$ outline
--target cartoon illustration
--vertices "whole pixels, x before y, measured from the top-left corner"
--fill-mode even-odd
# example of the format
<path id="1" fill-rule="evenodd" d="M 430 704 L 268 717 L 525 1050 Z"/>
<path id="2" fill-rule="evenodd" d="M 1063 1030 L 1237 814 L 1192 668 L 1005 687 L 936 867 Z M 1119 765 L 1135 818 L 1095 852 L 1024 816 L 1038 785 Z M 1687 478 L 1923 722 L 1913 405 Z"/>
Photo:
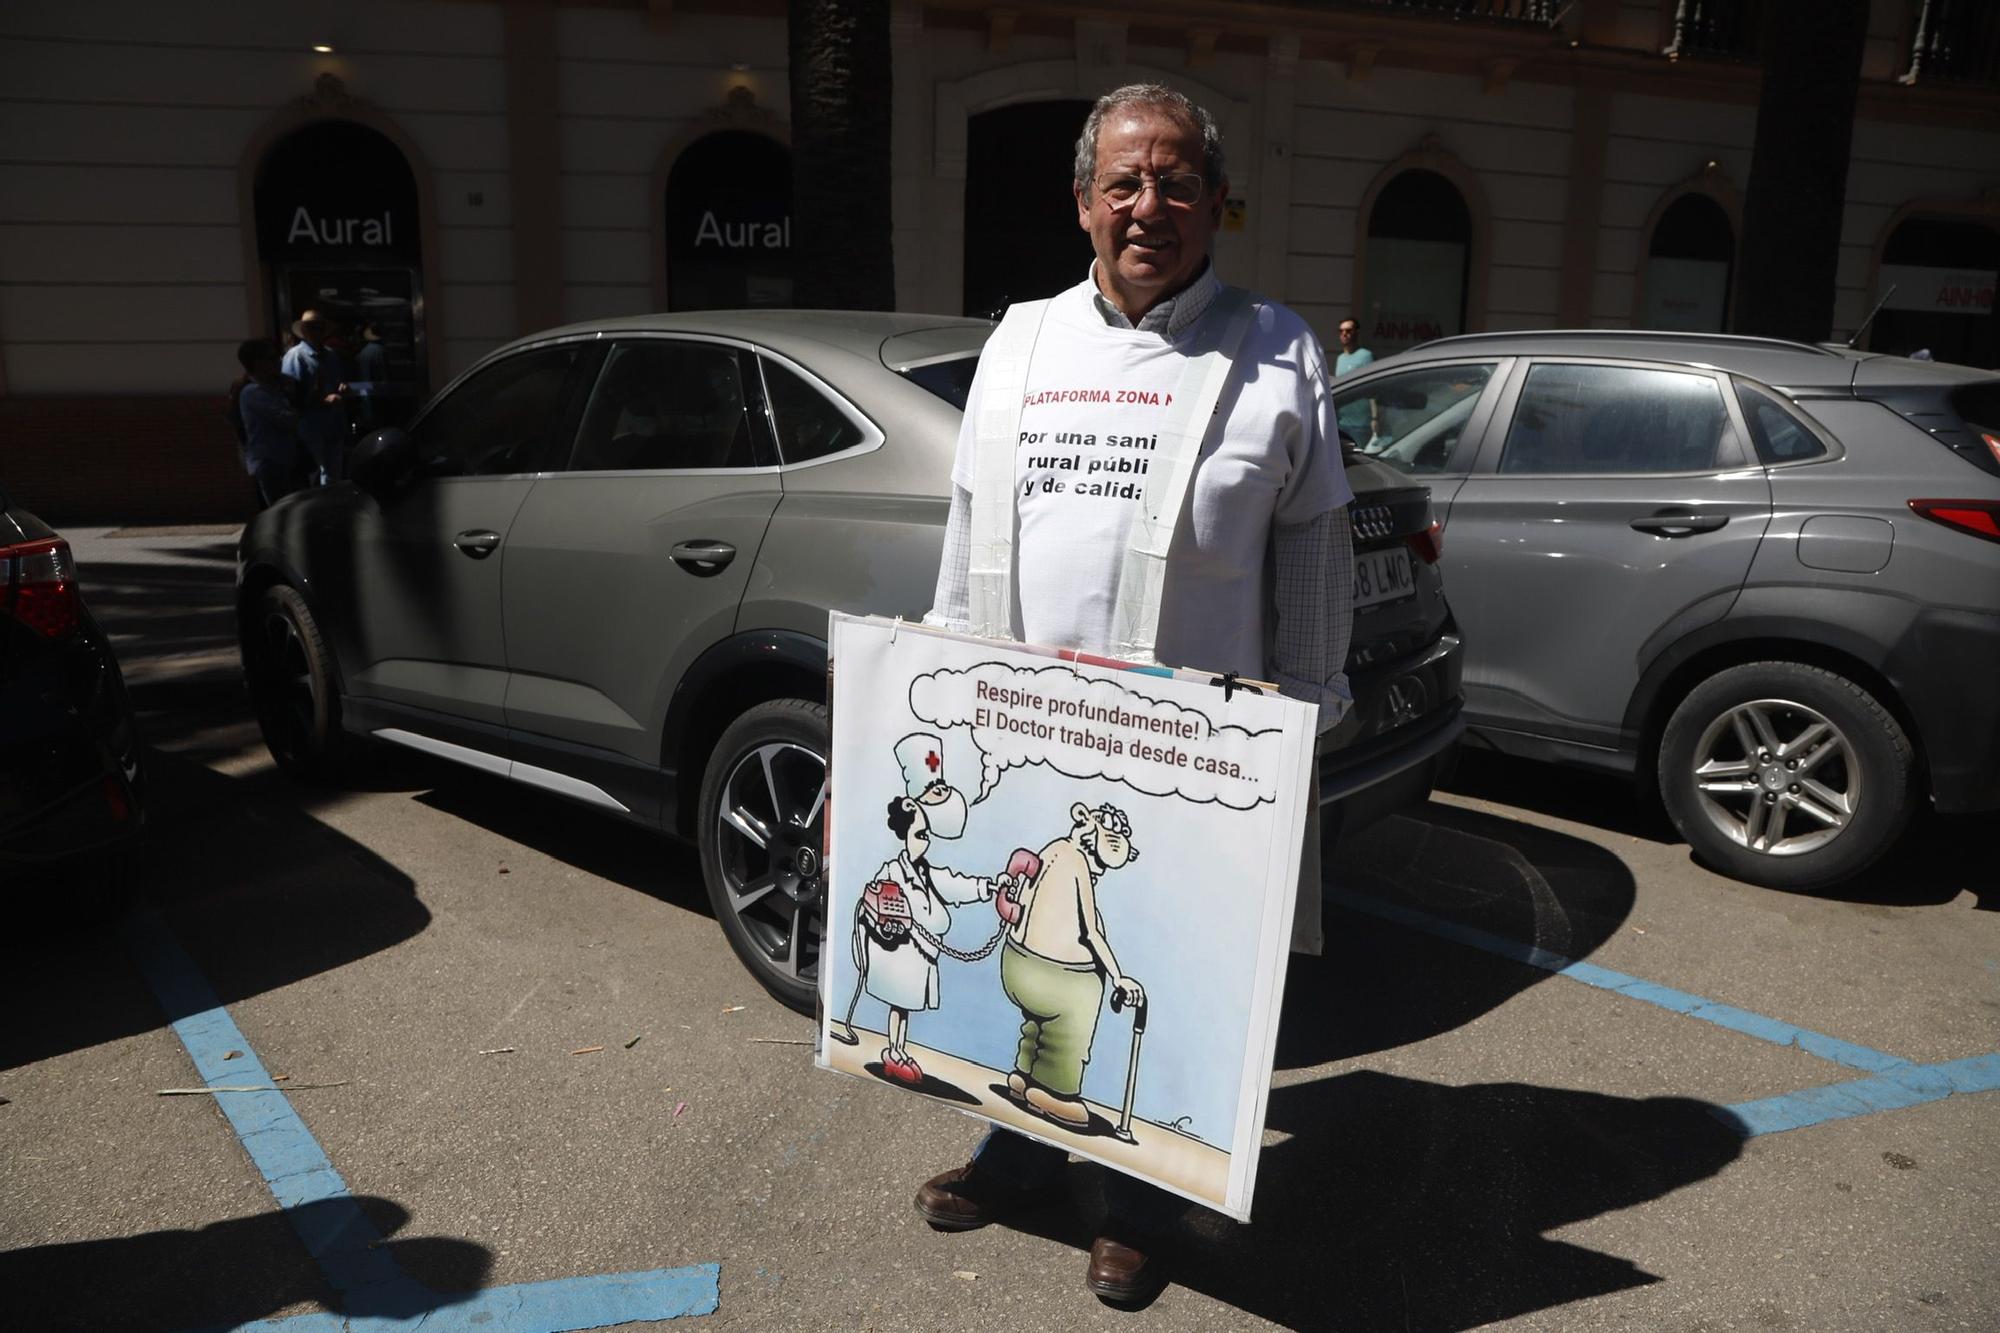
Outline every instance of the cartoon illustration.
<path id="1" fill-rule="evenodd" d="M 856 913 L 853 946 L 859 975 L 854 1000 L 863 991 L 889 1005 L 888 1046 L 880 1055 L 883 1076 L 914 1087 L 923 1084 L 926 1075 L 906 1047 L 910 1012 L 937 1009 L 940 998 L 938 958 L 952 920 L 948 906 L 989 900 L 1006 885 L 997 880 L 969 876 L 928 862 L 933 838 L 954 839 L 964 833 L 966 798 L 943 779 L 941 739 L 917 732 L 901 739 L 893 749 L 903 775 L 906 793 L 887 802 L 887 827 L 904 843 L 901 853 L 884 863 L 864 892 Z M 852 1025 L 852 1000 L 844 1032 L 835 1032 L 835 1039 L 848 1044 L 859 1042 Z"/>
<path id="2" fill-rule="evenodd" d="M 1278 695 L 1216 688 L 1213 675 L 1054 658 L 1049 652 L 835 614 L 832 625 L 833 771 L 846 798 L 832 803 L 828 826 L 829 901 L 852 944 L 822 953 L 819 1067 L 891 1086 L 1242 1217 L 1252 1195 L 1295 900 L 1316 718 L 1310 706 Z"/>
<path id="3" fill-rule="evenodd" d="M 1070 1129 L 1088 1128 L 1092 1118 L 1080 1092 L 1108 982 L 1114 1007 L 1133 1006 L 1136 1032 L 1143 1031 L 1144 988 L 1121 971 L 1110 946 L 1096 899 L 1096 885 L 1105 872 L 1131 864 L 1138 856 L 1126 814 L 1108 803 L 1092 808 L 1079 801 L 1071 806 L 1071 832 L 1044 847 L 1033 883 L 1021 895 L 1020 917 L 1009 926 L 1001 960 L 1001 981 L 1007 997 L 1022 1013 L 1020 1038 L 1007 1086 L 1010 1098 L 1039 1115 Z M 1136 1075 L 1136 1060 L 1128 1074 L 1127 1107 Z"/>

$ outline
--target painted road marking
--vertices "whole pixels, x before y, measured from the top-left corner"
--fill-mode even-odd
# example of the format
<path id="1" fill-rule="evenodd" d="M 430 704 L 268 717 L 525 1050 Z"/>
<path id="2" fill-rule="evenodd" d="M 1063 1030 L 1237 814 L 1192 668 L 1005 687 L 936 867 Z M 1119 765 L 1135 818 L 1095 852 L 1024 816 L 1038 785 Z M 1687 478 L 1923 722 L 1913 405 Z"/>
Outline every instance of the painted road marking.
<path id="1" fill-rule="evenodd" d="M 345 1314 L 316 1314 L 244 1325 L 309 1333 L 365 1325 L 370 1329 L 449 1329 L 479 1327 L 489 1333 L 562 1333 L 623 1323 L 711 1313 L 719 1307 L 719 1266 L 711 1263 L 681 1268 L 570 1278 L 461 1293 L 435 1293 L 402 1273 L 331 1162 L 282 1091 L 257 1091 L 215 1097 L 237 1137 L 343 1306 Z M 271 1083 L 268 1072 L 197 967 L 154 911 L 128 917 L 122 930 L 129 949 L 206 1085 Z"/>
<path id="2" fill-rule="evenodd" d="M 1813 1088 L 1727 1107 L 1727 1115 L 1736 1119 L 1745 1138 L 1933 1102 L 1954 1095 L 2000 1090 L 2000 1052 L 1947 1063 L 1908 1067 L 1871 1078 Z"/>
<path id="3" fill-rule="evenodd" d="M 2000 1090 L 2000 1052 L 1937 1065 L 1924 1065 L 1749 1011 L 1548 951 L 1386 900 L 1328 887 L 1324 896 L 1328 902 L 1527 965 L 1713 1025 L 1875 1075 L 1870 1077 L 1715 1109 L 1718 1116 L 1746 1138 L 1928 1103 L 1954 1095 Z"/>

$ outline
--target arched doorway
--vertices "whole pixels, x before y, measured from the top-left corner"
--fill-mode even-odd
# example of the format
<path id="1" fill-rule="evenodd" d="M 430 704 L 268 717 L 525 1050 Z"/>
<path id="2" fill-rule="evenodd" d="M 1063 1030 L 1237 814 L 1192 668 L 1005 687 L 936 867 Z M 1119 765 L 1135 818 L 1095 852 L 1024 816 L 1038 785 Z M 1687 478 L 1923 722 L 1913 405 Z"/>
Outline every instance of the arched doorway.
<path id="1" fill-rule="evenodd" d="M 667 307 L 673 311 L 789 306 L 793 299 L 791 244 L 791 151 L 783 142 L 753 130 L 723 129 L 702 136 L 679 154 L 667 176 L 664 193 Z"/>
<path id="2" fill-rule="evenodd" d="M 1054 100 L 1003 107 L 969 116 L 967 127 L 963 309 L 966 314 L 987 315 L 1009 302 L 1047 297 L 1084 279 L 1093 254 L 1088 235 L 1079 226 L 1072 192 L 1074 147 L 1093 103 L 1079 100 Z"/>
<path id="3" fill-rule="evenodd" d="M 1735 254 L 1734 228 L 1723 206 L 1708 194 L 1692 191 L 1682 194 L 1661 213 L 1649 237 L 1640 328 L 1714 332 L 1726 330 Z"/>
<path id="4" fill-rule="evenodd" d="M 414 173 L 398 146 L 375 128 L 348 120 L 326 118 L 290 131 L 270 146 L 257 166 L 252 190 L 258 260 L 263 271 L 270 326 L 284 336 L 305 310 L 317 309 L 335 325 L 329 341 L 347 357 L 349 381 L 356 391 L 348 407 L 360 432 L 404 422 L 430 392 L 419 193 Z"/>
<path id="5" fill-rule="evenodd" d="M 1472 213 L 1456 184 L 1437 172 L 1419 168 L 1401 171 L 1378 192 L 1367 219 L 1364 295 L 1366 309 L 1359 314 L 1363 344 L 1380 358 L 1432 339 L 1464 332 L 1474 236 Z"/>
<path id="6" fill-rule="evenodd" d="M 1990 222 L 1968 218 L 1910 217 L 1896 225 L 1883 245 L 1877 297 L 1895 287 L 1868 331 L 1868 346 L 1873 350 L 1903 355 L 1927 349 L 1934 359 L 1981 367 L 2000 365 L 2000 312 L 1994 304 L 1996 273 L 2000 273 L 2000 228 Z"/>

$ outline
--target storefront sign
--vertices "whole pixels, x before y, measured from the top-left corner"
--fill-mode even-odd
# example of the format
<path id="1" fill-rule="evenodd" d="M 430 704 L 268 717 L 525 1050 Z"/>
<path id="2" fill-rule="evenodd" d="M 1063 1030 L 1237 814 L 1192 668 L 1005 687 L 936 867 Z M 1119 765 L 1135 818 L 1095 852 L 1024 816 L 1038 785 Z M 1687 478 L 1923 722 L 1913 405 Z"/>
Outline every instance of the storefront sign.
<path id="1" fill-rule="evenodd" d="M 259 258 L 268 263 L 415 265 L 419 259 L 418 195 L 415 180 L 399 149 L 381 133 L 353 122 L 329 121 L 305 127 L 276 144 L 260 166 L 254 191 Z"/>
<path id="2" fill-rule="evenodd" d="M 694 245 L 697 250 L 707 245 L 732 250 L 743 249 L 788 249 L 791 243 L 791 220 L 788 214 L 780 222 L 762 221 L 720 221 L 713 209 L 703 211 L 697 227 Z"/>
<path id="3" fill-rule="evenodd" d="M 1368 309 L 1362 322 L 1361 343 L 1379 358 L 1426 341 L 1462 332 L 1466 247 L 1457 243 L 1374 236 L 1368 241 L 1366 290 Z"/>
<path id="4" fill-rule="evenodd" d="M 1880 289 L 1885 291 L 1893 284 L 1896 289 L 1886 302 L 1885 309 L 1986 316 L 1992 313 L 1996 280 L 1995 272 L 1908 265 L 1883 264 L 1880 270 Z"/>

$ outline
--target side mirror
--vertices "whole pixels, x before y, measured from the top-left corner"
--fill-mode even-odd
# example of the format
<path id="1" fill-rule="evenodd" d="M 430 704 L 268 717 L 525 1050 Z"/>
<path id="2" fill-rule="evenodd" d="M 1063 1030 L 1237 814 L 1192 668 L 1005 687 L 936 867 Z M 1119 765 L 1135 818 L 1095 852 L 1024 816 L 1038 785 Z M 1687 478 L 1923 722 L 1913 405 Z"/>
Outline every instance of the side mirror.
<path id="1" fill-rule="evenodd" d="M 348 462 L 348 473 L 361 489 L 372 494 L 380 494 L 393 489 L 406 477 L 415 458 L 415 442 L 400 428 L 387 428 L 366 436 L 351 452 Z"/>

